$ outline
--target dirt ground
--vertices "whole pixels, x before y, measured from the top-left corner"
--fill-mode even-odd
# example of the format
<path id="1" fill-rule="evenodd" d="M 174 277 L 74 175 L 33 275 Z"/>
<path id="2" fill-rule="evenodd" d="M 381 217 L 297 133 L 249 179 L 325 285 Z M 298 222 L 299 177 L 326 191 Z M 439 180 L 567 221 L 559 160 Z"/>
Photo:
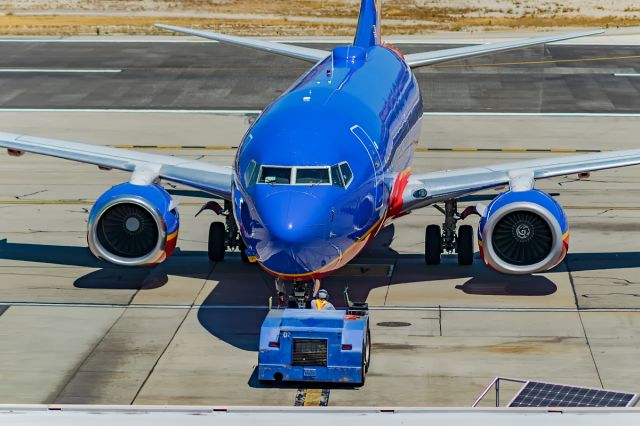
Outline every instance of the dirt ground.
<path id="1" fill-rule="evenodd" d="M 243 35 L 280 36 L 351 35 L 360 0 L 276 0 L 271 2 L 262 0 L 142 0 L 4 0 L 0 12 L 0 35 L 20 35 L 161 34 L 151 26 L 157 22 L 195 27 Z M 640 4 L 635 0 L 573 0 L 561 1 L 539 0 L 383 0 L 383 32 L 389 35 L 423 34 L 439 31 L 474 31 L 528 29 L 554 29 L 560 27 L 627 27 L 640 25 Z"/>

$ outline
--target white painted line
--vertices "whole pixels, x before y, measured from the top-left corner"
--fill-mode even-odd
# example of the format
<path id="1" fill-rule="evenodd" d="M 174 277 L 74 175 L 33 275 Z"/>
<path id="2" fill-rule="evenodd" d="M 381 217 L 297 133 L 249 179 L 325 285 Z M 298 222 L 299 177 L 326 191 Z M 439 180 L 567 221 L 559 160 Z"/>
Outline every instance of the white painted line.
<path id="1" fill-rule="evenodd" d="M 27 38 L 0 38 L 0 43 L 4 42 L 19 43 L 218 43 L 217 41 L 201 39 L 189 39 L 185 37 L 177 36 L 175 40 L 169 39 L 160 39 L 156 40 L 142 39 L 110 39 L 106 38 L 86 39 L 74 39 L 70 38 L 59 39 L 53 38 L 49 39 Z"/>
<path id="2" fill-rule="evenodd" d="M 92 38 L 33 38 L 27 36 L 23 37 L 0 37 L 0 42 L 41 43 L 219 43 L 219 41 L 200 39 L 194 37 L 180 36 L 169 37 L 163 36 L 153 36 L 137 38 L 110 38 L 110 36 L 103 36 Z M 517 40 L 517 38 L 501 38 L 483 39 L 479 38 L 463 39 L 443 39 L 439 38 L 431 39 L 398 39 L 390 37 L 387 41 L 395 45 L 409 44 L 420 45 L 476 45 L 497 42 Z M 331 38 L 333 37 L 314 39 L 294 39 L 267 37 L 248 37 L 288 44 L 351 44 L 354 38 Z M 573 46 L 633 46 L 640 45 L 640 42 L 636 36 L 634 40 L 606 41 L 602 40 L 576 41 L 566 41 L 553 43 L 554 45 Z"/>
<path id="3" fill-rule="evenodd" d="M 171 109 L 111 109 L 89 108 L 88 109 L 80 108 L 0 108 L 0 113 L 5 112 L 34 112 L 41 113 L 46 112 L 81 113 L 133 113 L 156 114 L 166 113 L 175 114 L 203 114 L 239 116 L 253 115 L 260 114 L 262 110 L 193 110 Z"/>
<path id="4" fill-rule="evenodd" d="M 369 305 L 370 311 L 412 311 L 435 312 L 443 311 L 450 312 L 511 312 L 534 313 L 538 312 L 545 313 L 556 313 L 623 312 L 640 312 L 640 308 L 612 308 L 578 309 L 574 307 L 560 308 L 495 307 L 456 307 L 434 306 L 381 306 Z M 233 305 L 169 304 L 125 304 L 91 303 L 51 302 L 18 302 L 2 301 L 0 306 L 45 307 L 76 308 L 110 308 L 161 309 L 229 309 L 265 310 L 269 307 L 265 305 Z"/>
<path id="5" fill-rule="evenodd" d="M 614 73 L 613 75 L 616 77 L 640 77 L 640 73 Z"/>
<path id="6" fill-rule="evenodd" d="M 255 110 L 245 109 L 241 110 L 225 109 L 203 109 L 199 110 L 183 109 L 114 109 L 92 108 L 0 108 L 0 113 L 7 112 L 66 113 L 126 113 L 159 114 L 165 113 L 172 114 L 200 114 L 221 115 L 238 116 L 255 115 L 260 114 L 263 110 Z M 566 117 L 619 118 L 635 118 L 640 117 L 640 113 L 588 113 L 584 112 L 550 113 L 539 113 L 535 112 L 531 113 L 511 112 L 425 112 L 422 116 L 443 116 L 454 117 L 458 116 L 462 117 L 466 116 L 489 117 Z"/>
<path id="7" fill-rule="evenodd" d="M 537 113 L 501 112 L 425 112 L 422 116 L 475 116 L 498 117 L 502 116 L 511 117 L 620 117 L 624 118 L 631 117 L 640 117 L 640 113 L 596 113 L 578 112 L 556 113 Z"/>
<path id="8" fill-rule="evenodd" d="M 0 68 L 0 73 L 120 73 L 123 71 L 120 69 L 74 69 L 52 68 Z"/>

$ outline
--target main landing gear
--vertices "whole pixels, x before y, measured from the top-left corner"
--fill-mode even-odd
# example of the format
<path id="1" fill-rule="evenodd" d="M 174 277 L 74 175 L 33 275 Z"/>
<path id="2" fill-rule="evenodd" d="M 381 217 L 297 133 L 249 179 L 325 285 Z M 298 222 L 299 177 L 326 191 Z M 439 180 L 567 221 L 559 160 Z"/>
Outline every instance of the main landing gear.
<path id="1" fill-rule="evenodd" d="M 457 200 L 449 200 L 445 202 L 445 208 L 435 205 L 438 210 L 443 213 L 445 217 L 445 221 L 441 227 L 437 225 L 430 225 L 426 227 L 425 238 L 425 262 L 429 265 L 438 265 L 441 261 L 441 256 L 443 252 L 450 253 L 457 253 L 458 257 L 458 264 L 467 266 L 473 264 L 474 246 L 473 226 L 467 225 L 461 225 L 456 232 L 456 226 L 458 221 L 463 219 L 470 213 L 464 212 L 461 216 L 457 210 Z"/>
<path id="2" fill-rule="evenodd" d="M 231 205 L 229 201 L 224 201 L 224 208 L 214 201 L 210 201 L 203 206 L 196 216 L 205 210 L 213 210 L 217 215 L 225 217 L 225 223 L 219 222 L 212 222 L 210 225 L 208 239 L 208 256 L 210 260 L 216 262 L 223 261 L 227 249 L 233 249 L 238 248 L 242 261 L 249 264 L 249 260 L 246 254 L 246 246 L 240 235 L 235 221 L 233 217 Z"/>

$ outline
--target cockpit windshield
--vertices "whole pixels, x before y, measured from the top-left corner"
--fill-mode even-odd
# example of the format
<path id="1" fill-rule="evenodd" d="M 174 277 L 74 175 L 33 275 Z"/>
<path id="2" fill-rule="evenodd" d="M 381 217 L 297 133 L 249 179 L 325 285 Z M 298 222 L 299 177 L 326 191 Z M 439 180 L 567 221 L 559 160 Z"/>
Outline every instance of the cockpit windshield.
<path id="1" fill-rule="evenodd" d="M 295 184 L 331 184 L 329 169 L 328 167 L 324 167 L 320 168 L 296 168 L 296 175 Z"/>
<path id="2" fill-rule="evenodd" d="M 286 167 L 262 166 L 259 181 L 259 183 L 280 184 L 290 184 L 291 182 L 292 168 Z"/>
<path id="3" fill-rule="evenodd" d="M 291 185 L 332 185 L 345 188 L 349 185 L 353 178 L 353 175 L 347 162 L 343 162 L 332 166 L 304 166 L 292 167 L 265 165 L 259 167 L 259 176 L 256 183 L 268 184 Z M 245 171 L 245 184 L 248 186 L 255 182 L 255 178 L 250 177 L 257 175 L 254 171 L 258 168 L 253 160 Z"/>

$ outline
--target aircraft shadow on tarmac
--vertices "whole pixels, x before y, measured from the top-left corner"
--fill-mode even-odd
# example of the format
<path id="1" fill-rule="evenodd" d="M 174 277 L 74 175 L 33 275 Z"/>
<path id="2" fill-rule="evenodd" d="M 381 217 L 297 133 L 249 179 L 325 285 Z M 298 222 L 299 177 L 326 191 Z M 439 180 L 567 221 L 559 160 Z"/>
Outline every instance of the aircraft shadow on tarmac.
<path id="1" fill-rule="evenodd" d="M 93 257 L 85 247 L 14 243 L 2 239 L 0 243 L 0 259 L 44 263 L 97 269 L 75 280 L 74 287 L 87 289 L 134 290 L 151 290 L 165 285 L 172 275 L 213 281 L 215 285 L 198 309 L 198 320 L 208 332 L 225 342 L 243 350 L 257 351 L 259 330 L 267 311 L 267 302 L 270 296 L 275 296 L 273 280 L 257 266 L 241 264 L 238 254 L 229 254 L 226 262 L 210 264 L 204 251 L 177 251 L 167 262 L 151 268 L 129 268 L 115 267 Z M 341 272 L 326 279 L 323 284 L 333 296 L 332 302 L 338 307 L 344 306 L 342 291 L 349 284 L 352 300 L 364 301 L 375 288 L 418 282 L 469 278 L 456 288 L 468 294 L 480 295 L 543 296 L 553 294 L 557 289 L 553 282 L 542 276 L 506 276 L 491 271 L 478 260 L 473 267 L 459 267 L 453 258 L 445 258 L 442 265 L 435 267 L 426 266 L 421 255 L 398 253 L 389 248 L 395 232 L 392 225 L 381 232 L 368 249 Z M 620 253 L 570 253 L 557 270 L 569 268 L 572 272 L 609 269 L 640 268 L 640 252 Z M 388 273 L 390 266 L 394 268 L 393 274 Z"/>

